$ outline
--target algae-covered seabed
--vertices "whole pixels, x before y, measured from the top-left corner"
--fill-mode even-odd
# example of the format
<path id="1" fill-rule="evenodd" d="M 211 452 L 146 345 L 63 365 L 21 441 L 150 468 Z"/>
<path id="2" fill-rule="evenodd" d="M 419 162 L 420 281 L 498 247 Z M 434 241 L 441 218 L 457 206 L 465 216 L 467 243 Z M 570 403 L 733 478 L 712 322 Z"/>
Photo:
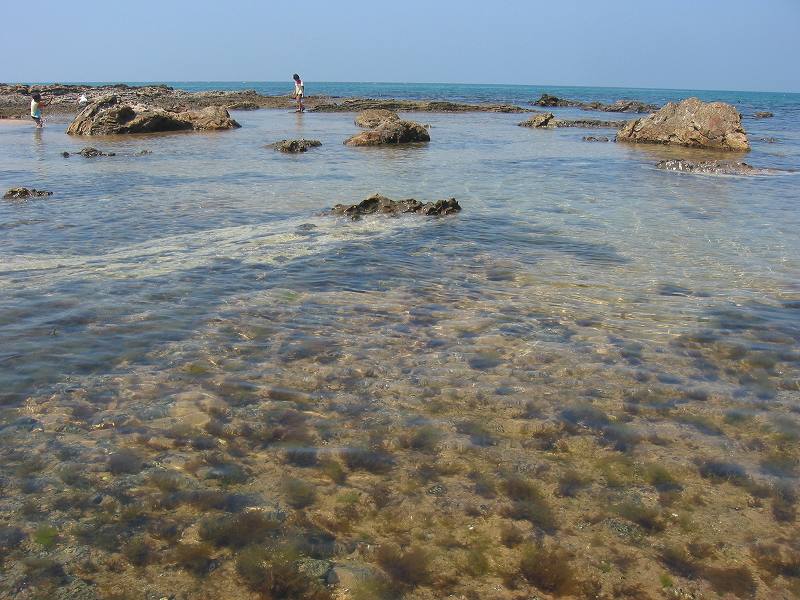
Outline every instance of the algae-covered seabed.
<path id="1" fill-rule="evenodd" d="M 1 596 L 19 598 L 409 598 L 789 598 L 800 594 L 800 546 L 796 510 L 800 438 L 797 301 L 785 284 L 792 268 L 754 269 L 792 245 L 737 245 L 745 221 L 730 202 L 721 211 L 712 194 L 750 194 L 756 184 L 740 180 L 717 182 L 643 171 L 652 160 L 615 147 L 592 151 L 571 133 L 547 138 L 555 172 L 570 152 L 604 152 L 612 168 L 654 181 L 635 194 L 650 195 L 670 184 L 711 194 L 705 206 L 665 190 L 665 200 L 640 209 L 641 197 L 620 209 L 622 187 L 601 177 L 559 202 L 563 180 L 546 189 L 554 171 L 535 166 L 537 181 L 526 180 L 518 152 L 537 132 L 522 131 L 504 116 L 425 116 L 448 153 L 464 144 L 465 122 L 484 127 L 484 137 L 513 135 L 515 159 L 494 155 L 473 182 L 460 166 L 449 181 L 466 210 L 453 218 L 338 221 L 303 206 L 288 221 L 219 224 L 212 229 L 107 247 L 98 241 L 90 254 L 25 255 L 7 262 L 3 325 L 16 342 L 1 358 L 16 369 L 2 409 L 0 503 Z M 214 172 L 168 178 L 170 149 L 212 154 L 235 145 L 231 138 L 172 137 L 130 142 L 155 150 L 140 161 L 59 166 L 99 180 L 125 171 L 142 220 L 173 196 L 148 200 L 160 186 L 195 195 Z M 436 146 L 401 155 L 355 153 L 333 145 L 352 129 L 348 116 L 326 115 L 316 126 L 336 137 L 320 153 L 276 164 L 279 171 L 366 164 L 409 175 L 443 169 Z M 496 199 L 537 185 L 544 198 L 524 207 Z M 327 189 L 306 203 L 320 207 L 345 199 Z M 192 218 L 201 220 L 210 203 L 188 204 Z M 265 128 L 285 115 L 250 116 Z M 14 225 L 36 215 L 13 213 Z M 501 190 L 481 188 L 495 177 Z"/>

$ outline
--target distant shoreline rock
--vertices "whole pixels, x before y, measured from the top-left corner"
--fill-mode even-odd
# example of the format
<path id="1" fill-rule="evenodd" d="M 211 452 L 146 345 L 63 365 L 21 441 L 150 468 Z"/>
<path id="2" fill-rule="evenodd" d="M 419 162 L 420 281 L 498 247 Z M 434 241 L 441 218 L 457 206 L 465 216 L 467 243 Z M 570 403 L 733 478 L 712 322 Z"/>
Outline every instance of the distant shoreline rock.
<path id="1" fill-rule="evenodd" d="M 768 111 L 761 111 L 759 112 L 755 112 L 752 116 L 756 119 L 763 119 L 775 117 L 773 113 Z"/>
<path id="2" fill-rule="evenodd" d="M 348 98 L 341 100 L 317 105 L 310 111 L 315 112 L 360 112 L 370 109 L 382 109 L 391 111 L 412 112 L 439 112 L 443 113 L 472 112 L 517 113 L 533 112 L 532 111 L 518 106 L 505 104 L 470 104 L 445 101 L 427 101 L 384 99 L 354 98 Z"/>
<path id="3" fill-rule="evenodd" d="M 453 214 L 461 211 L 461 207 L 455 198 L 425 203 L 412 199 L 396 201 L 379 194 L 375 194 L 357 204 L 348 205 L 338 204 L 331 209 L 330 214 L 346 216 L 356 220 L 365 215 L 380 214 L 395 216 L 410 213 L 431 216 L 440 216 Z"/>
<path id="4" fill-rule="evenodd" d="M 595 101 L 593 102 L 584 102 L 576 100 L 564 99 L 545 93 L 537 100 L 530 103 L 536 106 L 547 107 L 574 107 L 589 111 L 613 112 L 622 113 L 648 113 L 657 111 L 660 107 L 657 105 L 645 103 L 640 101 L 624 99 L 617 100 L 610 104 Z"/>
<path id="5" fill-rule="evenodd" d="M 66 131 L 71 135 L 108 135 L 181 131 L 191 130 L 198 131 L 210 131 L 232 129 L 241 126 L 231 118 L 227 110 L 218 106 L 212 106 L 201 109 L 177 112 L 140 104 L 129 104 L 122 101 L 114 94 L 100 98 L 88 104 L 74 119 Z"/>
<path id="6" fill-rule="evenodd" d="M 677 103 L 669 103 L 657 112 L 647 117 L 630 122 L 617 133 L 617 142 L 660 144 L 713 149 L 725 151 L 750 151 L 750 144 L 741 123 L 741 116 L 733 105 L 721 102 L 705 103 L 696 98 L 689 98 Z"/>

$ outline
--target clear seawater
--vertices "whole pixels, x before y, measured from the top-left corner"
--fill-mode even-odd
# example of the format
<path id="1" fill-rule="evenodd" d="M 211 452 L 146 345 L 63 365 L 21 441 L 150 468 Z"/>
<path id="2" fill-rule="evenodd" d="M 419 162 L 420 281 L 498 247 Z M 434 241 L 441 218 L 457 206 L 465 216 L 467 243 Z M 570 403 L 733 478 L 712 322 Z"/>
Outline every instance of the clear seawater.
<path id="1" fill-rule="evenodd" d="M 664 157 L 720 158 L 708 152 L 582 141 L 583 135 L 610 135 L 614 131 L 537 131 L 515 126 L 524 116 L 484 113 L 407 115 L 430 126 L 431 143 L 407 148 L 348 148 L 341 142 L 357 131 L 351 114 L 294 114 L 288 109 L 232 113 L 243 128 L 227 132 L 82 139 L 65 136 L 66 123 L 53 118 L 42 131 L 26 123 L 0 126 L 0 189 L 24 186 L 54 191 L 50 198 L 0 204 L 0 516 L 30 532 L 46 520 L 61 531 L 55 552 L 71 577 L 73 555 L 92 545 L 69 528 L 90 517 L 53 509 L 49 517 L 22 516 L 25 498 L 46 504 L 69 487 L 56 473 L 66 463 L 83 465 L 93 489 L 120 499 L 145 497 L 147 473 L 173 468 L 199 486 L 218 482 L 180 465 L 224 460 L 248 465 L 250 479 L 225 484 L 258 505 L 289 507 L 274 479 L 287 469 L 333 498 L 342 487 L 283 460 L 284 444 L 252 446 L 246 434 L 229 456 L 233 442 L 204 433 L 211 415 L 230 422 L 257 420 L 278 405 L 302 411 L 314 426 L 300 445 L 337 451 L 369 443 L 399 452 L 394 475 L 379 474 L 390 494 L 425 507 L 436 499 L 429 482 L 399 485 L 417 460 L 398 432 L 424 424 L 441 429 L 446 453 L 470 446 L 469 464 L 499 477 L 522 464 L 549 463 L 537 475 L 548 494 L 567 458 L 548 463 L 546 451 L 520 441 L 519 408 L 535 404 L 528 414 L 541 425 L 572 422 L 565 408 L 593 405 L 642 435 L 661 436 L 634 449 L 634 460 L 677 465 L 695 491 L 711 497 L 701 510 L 725 520 L 717 486 L 695 470 L 700 458 L 734 461 L 767 487 L 777 481 L 762 459 L 781 441 L 800 434 L 800 177 L 800 94 L 485 85 L 306 83 L 308 94 L 527 103 L 545 92 L 586 101 L 630 98 L 659 103 L 692 95 L 737 105 L 754 149 L 742 159 L 755 166 L 785 170 L 786 174 L 747 178 L 666 173 L 653 166 Z M 395 198 L 457 198 L 464 211 L 448 218 L 370 218 L 351 223 L 325 214 L 334 204 L 357 202 L 376 192 Z M 782 526 L 741 502 L 748 524 L 725 521 L 720 534 L 778 538 Z M 449 528 L 481 519 L 457 512 L 471 503 L 467 475 L 441 472 L 438 476 L 458 501 L 448 507 Z M 268 94 L 291 91 L 288 83 L 170 83 L 189 90 L 253 88 Z M 282 155 L 264 146 L 278 139 L 319 138 L 323 145 L 299 156 Z M 144 462 L 137 473 L 107 473 L 108 455 L 132 447 Z M 211 438 L 193 446 L 156 445 L 179 425 Z M 497 443 L 470 445 L 464 416 L 489 424 Z M 355 530 L 335 534 L 345 547 L 324 555 L 325 560 L 353 560 Z M 93 159 L 60 156 L 89 145 L 118 155 Z M 129 522 L 117 532 L 121 544 L 149 529 Z M 34 455 L 43 468 L 23 478 L 14 468 Z M 573 530 L 564 538 L 580 562 L 583 532 Z M 744 433 L 731 411 L 757 420 Z M 778 479 L 796 487 L 797 471 L 788 468 Z M 647 495 L 647 482 L 636 480 L 626 492 Z M 556 111 L 565 116 L 605 116 L 569 109 Z M 763 575 L 758 589 L 784 585 Z M 346 486 L 363 491 L 366 484 L 353 475 Z M 564 497 L 566 515 L 584 510 Z M 612 494 L 596 475 L 594 493 Z M 772 119 L 753 120 L 754 111 L 772 111 Z M 564 436 L 595 431 L 580 424 Z M 767 447 L 748 445 L 749 439 L 767 439 Z M 6 561 L 22 561 L 25 546 Z M 410 533 L 418 544 L 438 544 Z M 378 527 L 373 542 L 389 535 Z"/>

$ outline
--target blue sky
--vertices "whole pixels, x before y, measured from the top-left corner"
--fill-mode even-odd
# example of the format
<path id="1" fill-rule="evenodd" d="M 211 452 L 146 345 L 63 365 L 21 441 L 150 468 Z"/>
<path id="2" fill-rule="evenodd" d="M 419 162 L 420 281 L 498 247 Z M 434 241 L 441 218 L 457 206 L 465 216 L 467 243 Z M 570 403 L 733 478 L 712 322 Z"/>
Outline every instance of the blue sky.
<path id="1" fill-rule="evenodd" d="M 6 32 L 0 39 L 0 81 L 285 81 L 296 70 L 308 81 L 372 81 L 495 83 L 785 91 L 800 92 L 800 0 L 581 0 L 407 1 L 395 3 L 338 0 L 275 1 L 141 0 L 129 3 L 89 0 L 70 2 L 45 0 L 37 2 L 8 2 L 1 10 Z"/>

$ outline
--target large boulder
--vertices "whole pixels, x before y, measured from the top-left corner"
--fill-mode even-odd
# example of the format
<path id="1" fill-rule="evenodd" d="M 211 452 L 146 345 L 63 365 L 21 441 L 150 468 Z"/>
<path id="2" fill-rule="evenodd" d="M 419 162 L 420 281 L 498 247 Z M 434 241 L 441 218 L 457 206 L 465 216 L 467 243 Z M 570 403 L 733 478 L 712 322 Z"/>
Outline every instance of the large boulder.
<path id="1" fill-rule="evenodd" d="M 131 104 L 120 101 L 117 95 L 107 95 L 88 104 L 75 118 L 66 132 L 73 135 L 97 135 L 143 133 L 189 130 L 221 130 L 235 128 L 240 126 L 229 114 L 225 108 L 218 106 L 210 106 L 202 109 L 177 112 L 140 104 Z"/>
<path id="2" fill-rule="evenodd" d="M 705 103 L 696 98 L 689 98 L 677 103 L 669 103 L 657 112 L 647 117 L 630 122 L 617 133 L 617 141 L 622 142 L 663 144 L 714 149 L 726 151 L 748 151 L 750 147 L 747 136 L 741 124 L 741 116 L 733 105 L 721 102 Z"/>
<path id="3" fill-rule="evenodd" d="M 407 213 L 438 216 L 453 214 L 460 211 L 461 207 L 455 198 L 424 203 L 414 199 L 395 201 L 379 194 L 375 194 L 357 204 L 349 205 L 338 204 L 331 209 L 331 214 L 348 216 L 355 220 L 364 215 L 377 214 L 397 215 Z"/>
<path id="4" fill-rule="evenodd" d="M 357 134 L 345 140 L 344 144 L 350 146 L 371 146 L 404 144 L 430 141 L 430 135 L 425 127 L 415 122 L 400 120 L 398 121 L 385 121 L 374 129 Z"/>
<path id="5" fill-rule="evenodd" d="M 362 128 L 371 129 L 375 128 L 385 122 L 390 121 L 395 122 L 400 120 L 399 116 L 393 111 L 385 109 L 368 109 L 357 114 L 354 121 L 357 126 Z"/>

